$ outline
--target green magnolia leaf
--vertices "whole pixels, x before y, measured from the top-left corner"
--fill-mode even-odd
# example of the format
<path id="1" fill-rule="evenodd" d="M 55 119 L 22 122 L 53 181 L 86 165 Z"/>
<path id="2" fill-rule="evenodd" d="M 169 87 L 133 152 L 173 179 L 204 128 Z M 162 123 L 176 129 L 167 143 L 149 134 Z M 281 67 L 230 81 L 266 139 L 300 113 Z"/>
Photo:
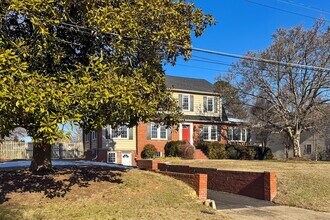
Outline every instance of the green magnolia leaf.
<path id="1" fill-rule="evenodd" d="M 174 64 L 179 55 L 189 59 L 191 44 L 191 32 L 200 35 L 207 26 L 214 23 L 213 17 L 204 14 L 192 4 L 184 1 L 158 0 L 114 1 L 66 0 L 0 0 L 0 126 L 0 135 L 5 136 L 17 126 L 25 127 L 35 142 L 50 143 L 66 136 L 59 128 L 59 124 L 74 122 L 88 130 L 95 129 L 108 124 L 116 125 L 123 124 L 135 125 L 141 121 L 158 120 L 169 126 L 178 123 L 182 116 L 174 99 L 166 88 L 163 67 L 163 61 Z"/>

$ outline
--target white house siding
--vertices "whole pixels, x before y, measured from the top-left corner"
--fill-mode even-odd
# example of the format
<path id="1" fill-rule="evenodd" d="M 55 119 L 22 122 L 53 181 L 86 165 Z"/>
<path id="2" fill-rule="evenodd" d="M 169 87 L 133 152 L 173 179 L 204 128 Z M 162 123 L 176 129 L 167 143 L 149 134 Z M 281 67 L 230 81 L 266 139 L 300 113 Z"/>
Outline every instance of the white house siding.
<path id="1" fill-rule="evenodd" d="M 193 95 L 194 111 L 183 111 L 183 114 L 187 115 L 202 116 L 220 117 L 221 115 L 221 111 L 222 109 L 220 96 L 209 94 L 210 95 L 204 94 L 197 94 L 192 91 L 190 92 L 182 92 L 176 91 L 174 92 L 173 93 L 173 97 L 177 100 L 179 100 L 179 94 L 182 94 Z M 205 96 L 212 97 L 218 97 L 219 101 L 218 102 L 218 110 L 215 114 L 215 112 L 204 112 L 204 102 L 203 100 Z"/>
<path id="2" fill-rule="evenodd" d="M 131 140 L 127 139 L 114 139 L 110 140 L 109 146 L 114 147 L 115 152 L 116 151 L 135 151 L 136 149 L 136 127 L 133 127 L 133 137 Z M 106 129 L 104 129 L 106 128 L 102 129 L 102 148 L 107 148 Z"/>

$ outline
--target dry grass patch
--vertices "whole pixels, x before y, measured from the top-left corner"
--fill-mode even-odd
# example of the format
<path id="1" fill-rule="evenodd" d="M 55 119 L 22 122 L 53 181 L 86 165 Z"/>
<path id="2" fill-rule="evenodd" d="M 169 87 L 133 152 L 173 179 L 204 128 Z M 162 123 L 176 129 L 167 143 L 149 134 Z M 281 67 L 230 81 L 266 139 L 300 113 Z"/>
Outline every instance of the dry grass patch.
<path id="1" fill-rule="evenodd" d="M 108 169 L 92 168 L 86 168 L 82 169 L 65 169 L 59 170 L 56 174 L 43 177 L 37 176 L 33 176 L 27 171 L 15 172 L 0 172 L 0 193 L 1 197 L 0 206 L 0 219 L 118 219 L 229 219 L 226 216 L 218 211 L 214 211 L 202 205 L 197 199 L 195 192 L 185 184 L 169 177 L 154 173 L 136 170 L 122 171 L 109 171 Z"/>
<path id="2" fill-rule="evenodd" d="M 278 190 L 277 195 L 274 201 L 279 204 L 294 206 L 309 209 L 320 211 L 330 212 L 330 162 L 295 161 L 254 161 L 232 160 L 181 160 L 175 159 L 170 161 L 174 164 L 187 165 L 199 167 L 204 167 L 217 168 L 223 170 L 257 171 L 261 172 L 266 171 L 273 171 L 277 173 Z"/>

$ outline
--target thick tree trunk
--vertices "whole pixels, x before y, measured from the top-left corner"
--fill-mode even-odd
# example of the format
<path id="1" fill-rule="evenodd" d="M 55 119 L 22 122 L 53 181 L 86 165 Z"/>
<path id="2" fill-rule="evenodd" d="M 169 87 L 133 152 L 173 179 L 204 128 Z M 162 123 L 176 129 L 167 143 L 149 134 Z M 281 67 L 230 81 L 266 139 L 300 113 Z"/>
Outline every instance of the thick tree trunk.
<path id="1" fill-rule="evenodd" d="M 30 167 L 30 171 L 34 172 L 32 173 L 44 174 L 48 173 L 52 171 L 51 156 L 51 144 L 47 143 L 34 143 L 33 148 L 33 156 Z"/>
<path id="2" fill-rule="evenodd" d="M 293 148 L 293 156 L 296 157 L 301 157 L 300 139 L 300 133 L 297 133 L 299 134 L 295 134 L 291 139 Z"/>

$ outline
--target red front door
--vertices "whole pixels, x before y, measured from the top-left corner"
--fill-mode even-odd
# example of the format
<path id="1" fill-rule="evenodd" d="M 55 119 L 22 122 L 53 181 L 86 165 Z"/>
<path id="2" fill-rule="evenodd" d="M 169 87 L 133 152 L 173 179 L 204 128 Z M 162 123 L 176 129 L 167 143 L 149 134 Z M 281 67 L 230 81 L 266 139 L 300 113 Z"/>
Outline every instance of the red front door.
<path id="1" fill-rule="evenodd" d="M 182 125 L 182 140 L 187 141 L 185 142 L 190 143 L 190 125 Z"/>

